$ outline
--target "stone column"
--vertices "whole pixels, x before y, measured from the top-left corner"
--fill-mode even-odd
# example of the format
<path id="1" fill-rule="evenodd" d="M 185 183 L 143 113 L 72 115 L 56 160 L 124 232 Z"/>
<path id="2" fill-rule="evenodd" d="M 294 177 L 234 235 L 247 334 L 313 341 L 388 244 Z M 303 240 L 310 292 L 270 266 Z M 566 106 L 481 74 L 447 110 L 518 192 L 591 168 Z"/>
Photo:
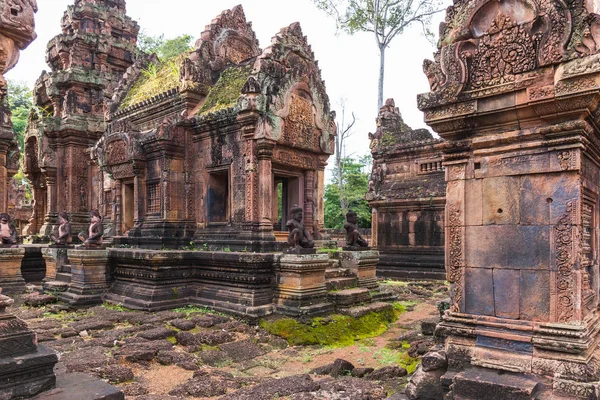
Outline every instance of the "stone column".
<path id="1" fill-rule="evenodd" d="M 324 219 L 324 206 L 325 184 L 325 170 L 327 163 L 322 159 L 320 159 L 316 173 L 316 183 L 315 196 L 316 208 L 315 206 L 316 214 L 314 220 L 315 232 L 321 232 L 325 230 Z"/>
<path id="2" fill-rule="evenodd" d="M 8 212 L 8 181 L 9 183 L 8 172 L 6 166 L 8 145 L 7 143 L 0 141 L 0 213 Z"/>
<path id="3" fill-rule="evenodd" d="M 274 142 L 264 139 L 257 141 L 258 153 L 258 202 L 259 220 L 258 229 L 262 232 L 272 232 L 273 228 L 271 212 L 273 197 L 273 184 L 272 161 Z"/>
<path id="4" fill-rule="evenodd" d="M 114 209 L 113 217 L 114 229 L 116 235 L 119 236 L 122 234 L 122 184 L 121 180 L 116 179 L 114 185 L 113 193 Z"/>
<path id="5" fill-rule="evenodd" d="M 48 168 L 43 171 L 46 181 L 46 193 L 47 197 L 46 204 L 46 210 L 44 218 L 44 223 L 40 229 L 39 234 L 43 236 L 49 236 L 58 225 L 58 218 L 57 203 L 58 195 L 57 190 L 56 169 L 52 168 L 53 169 Z"/>

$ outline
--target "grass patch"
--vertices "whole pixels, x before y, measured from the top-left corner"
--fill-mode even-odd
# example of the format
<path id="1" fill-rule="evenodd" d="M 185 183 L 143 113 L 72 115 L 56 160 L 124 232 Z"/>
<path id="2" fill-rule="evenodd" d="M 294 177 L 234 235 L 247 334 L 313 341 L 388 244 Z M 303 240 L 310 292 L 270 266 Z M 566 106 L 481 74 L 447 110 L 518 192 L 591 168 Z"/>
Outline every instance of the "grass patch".
<path id="1" fill-rule="evenodd" d="M 171 344 L 175 345 L 177 344 L 177 340 L 175 336 L 170 336 L 165 339 L 168 340 Z"/>
<path id="2" fill-rule="evenodd" d="M 386 285 L 404 287 L 408 287 L 408 282 L 392 280 L 386 280 L 382 282 L 381 283 Z"/>
<path id="3" fill-rule="evenodd" d="M 416 370 L 422 359 L 418 358 L 413 358 L 409 356 L 406 352 L 399 354 L 398 361 L 400 365 L 400 366 L 406 369 L 409 375 L 414 373 Z"/>
<path id="4" fill-rule="evenodd" d="M 222 73 L 218 81 L 210 90 L 203 105 L 198 112 L 199 115 L 210 113 L 215 111 L 232 107 L 236 105 L 238 100 L 241 95 L 241 91 L 252 71 L 252 67 L 246 66 L 244 67 L 230 67 Z"/>
<path id="5" fill-rule="evenodd" d="M 318 254 L 332 254 L 340 252 L 344 249 L 341 248 L 321 248 L 317 249 L 317 251 Z"/>
<path id="6" fill-rule="evenodd" d="M 333 315 L 327 318 L 313 318 L 307 323 L 303 323 L 291 318 L 282 318 L 271 322 L 264 320 L 260 321 L 261 326 L 272 334 L 277 335 L 287 340 L 290 345 L 316 345 L 336 347 L 342 347 L 352 345 L 355 341 L 380 335 L 387 330 L 390 324 L 398 319 L 401 312 L 395 309 L 378 312 L 372 312 L 360 318 L 354 318 L 342 315 Z"/>
<path id="7" fill-rule="evenodd" d="M 192 305 L 188 305 L 183 307 L 177 308 L 172 311 L 176 312 L 186 314 L 186 317 L 188 317 L 192 314 L 207 314 L 212 312 L 212 310 L 208 307 L 201 307 Z"/>
<path id="8" fill-rule="evenodd" d="M 156 63 L 152 63 L 142 70 L 141 75 L 133 85 L 120 105 L 120 110 L 134 105 L 172 89 L 179 87 L 180 83 L 180 69 L 183 64 L 184 59 L 188 57 L 193 51 L 189 50 L 171 59 Z"/>
<path id="9" fill-rule="evenodd" d="M 118 304 L 114 305 L 107 302 L 104 302 L 102 306 L 107 309 L 108 309 L 120 312 L 132 311 L 123 306 L 123 304 Z"/>

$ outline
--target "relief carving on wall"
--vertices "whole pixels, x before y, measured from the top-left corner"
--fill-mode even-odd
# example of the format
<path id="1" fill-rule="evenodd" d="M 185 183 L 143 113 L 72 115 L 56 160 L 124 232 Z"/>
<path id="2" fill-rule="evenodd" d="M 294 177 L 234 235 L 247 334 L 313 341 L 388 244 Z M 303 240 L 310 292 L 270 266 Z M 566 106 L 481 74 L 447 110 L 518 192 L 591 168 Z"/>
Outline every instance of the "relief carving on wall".
<path id="1" fill-rule="evenodd" d="M 450 205 L 447 210 L 448 214 L 448 233 L 449 237 L 448 244 L 448 255 L 447 280 L 453 285 L 451 312 L 460 312 L 463 293 L 463 268 L 464 264 L 463 243 L 463 229 L 460 220 L 460 211 L 459 207 L 455 205 Z"/>
<path id="2" fill-rule="evenodd" d="M 572 215 L 575 211 L 574 201 L 567 202 L 567 209 L 554 228 L 554 249 L 556 256 L 557 280 L 556 284 L 557 294 L 557 321 L 561 323 L 567 323 L 572 321 L 575 314 L 575 288 L 574 273 L 573 269 L 574 265 L 573 258 L 575 255 L 573 249 L 573 241 L 574 227 L 572 221 Z"/>
<path id="3" fill-rule="evenodd" d="M 285 121 L 285 126 L 283 134 L 283 142 L 293 147 L 297 147 L 312 150 L 318 150 L 317 133 L 315 128 L 313 107 L 312 102 L 297 94 L 290 95 L 289 113 Z"/>

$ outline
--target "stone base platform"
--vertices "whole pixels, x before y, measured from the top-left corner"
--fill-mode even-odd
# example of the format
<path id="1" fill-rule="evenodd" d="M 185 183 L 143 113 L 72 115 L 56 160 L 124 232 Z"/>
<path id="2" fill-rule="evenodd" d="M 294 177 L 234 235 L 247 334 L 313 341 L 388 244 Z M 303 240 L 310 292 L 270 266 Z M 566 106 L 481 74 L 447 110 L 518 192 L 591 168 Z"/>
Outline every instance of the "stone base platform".
<path id="1" fill-rule="evenodd" d="M 56 378 L 53 371 L 54 367 L 58 360 L 57 355 L 50 349 L 40 344 L 35 351 L 19 356 L 9 356 L 0 358 L 0 400 L 5 400 L 30 397 L 49 389 L 55 386 Z"/>
<path id="2" fill-rule="evenodd" d="M 509 373 L 483 368 L 474 368 L 457 374 L 454 378 L 452 387 L 454 399 L 469 400 L 479 400 L 484 392 L 488 398 L 519 400 L 527 400 L 537 398 L 543 388 L 543 384 L 533 377 L 521 374 Z"/>
<path id="3" fill-rule="evenodd" d="M 361 251 L 343 251 L 339 253 L 340 267 L 349 269 L 358 279 L 358 286 L 363 288 L 374 289 L 378 287 L 376 275 L 376 269 L 379 258 L 379 252 L 374 250 L 363 250 Z"/>
<path id="4" fill-rule="evenodd" d="M 35 397 L 34 400 L 125 400 L 124 395 L 119 388 L 106 383 L 101 380 L 89 375 L 82 373 L 70 373 L 56 376 L 56 387 Z"/>
<path id="5" fill-rule="evenodd" d="M 59 300 L 68 303 L 73 306 L 83 306 L 99 304 L 103 303 L 103 295 L 107 292 L 110 287 L 111 277 L 107 250 L 90 250 L 74 249 L 68 251 L 68 257 L 71 267 L 71 280 L 68 291 L 64 292 L 59 295 Z"/>
<path id="6" fill-rule="evenodd" d="M 329 265 L 329 256 L 325 254 L 293 254 L 289 253 L 282 256 L 276 269 L 276 276 L 277 286 L 274 292 L 275 311 L 288 315 L 314 315 L 326 313 L 333 310 L 332 304 L 326 300 L 327 290 L 325 278 L 327 269 Z"/>
<path id="7" fill-rule="evenodd" d="M 17 294 L 24 293 L 26 284 L 21 272 L 21 267 L 22 261 L 25 255 L 25 248 L 21 247 L 0 247 L 0 286 L 3 290 L 3 294 Z"/>

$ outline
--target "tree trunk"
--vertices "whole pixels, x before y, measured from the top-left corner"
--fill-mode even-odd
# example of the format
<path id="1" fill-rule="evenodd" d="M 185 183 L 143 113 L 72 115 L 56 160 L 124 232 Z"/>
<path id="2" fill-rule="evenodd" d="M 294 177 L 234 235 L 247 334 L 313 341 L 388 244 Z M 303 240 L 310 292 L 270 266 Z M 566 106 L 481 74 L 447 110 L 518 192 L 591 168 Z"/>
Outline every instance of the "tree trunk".
<path id="1" fill-rule="evenodd" d="M 380 51 L 380 68 L 379 72 L 378 93 L 378 103 L 377 116 L 379 111 L 383 105 L 383 90 L 384 84 L 385 62 L 385 46 L 381 44 L 379 45 Z"/>

